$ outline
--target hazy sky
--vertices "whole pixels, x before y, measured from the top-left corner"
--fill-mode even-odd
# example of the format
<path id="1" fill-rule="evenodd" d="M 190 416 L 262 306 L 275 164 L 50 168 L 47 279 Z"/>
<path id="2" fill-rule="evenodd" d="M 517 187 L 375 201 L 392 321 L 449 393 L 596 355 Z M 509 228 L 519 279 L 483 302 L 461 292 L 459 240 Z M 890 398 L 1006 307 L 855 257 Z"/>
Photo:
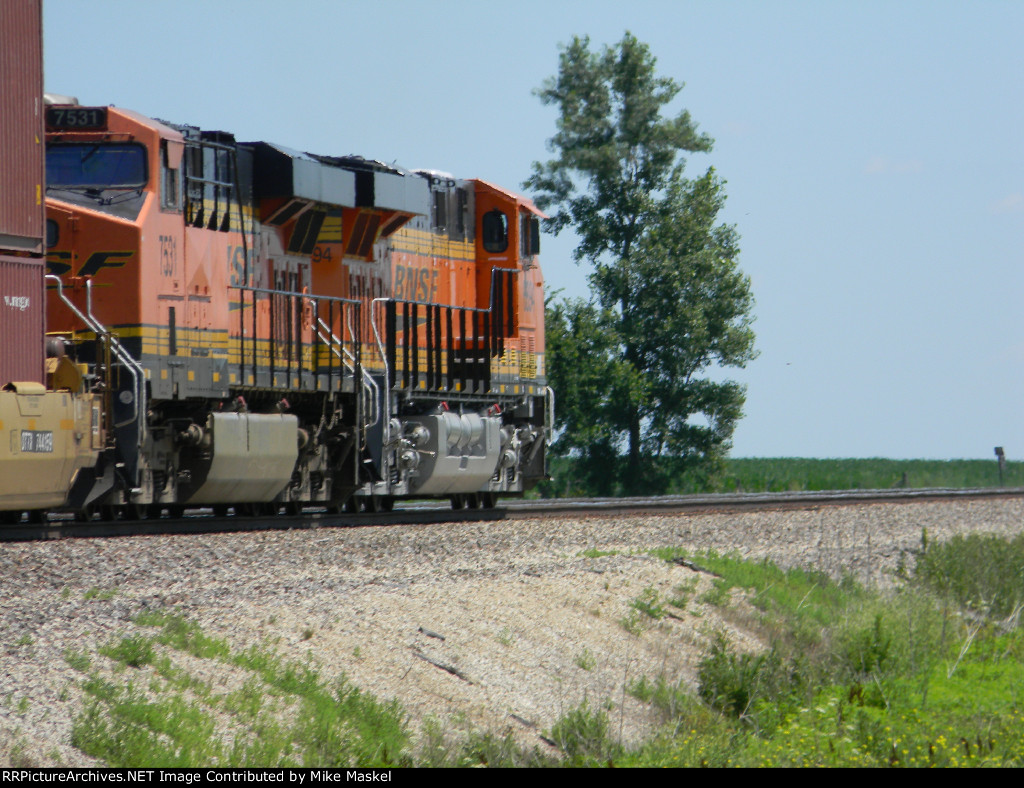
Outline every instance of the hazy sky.
<path id="1" fill-rule="evenodd" d="M 687 169 L 693 177 L 712 166 L 727 181 L 728 205 L 724 218 L 741 233 L 741 267 L 753 279 L 758 358 L 745 369 L 721 373 L 747 385 L 746 415 L 735 432 L 733 456 L 993 458 L 993 446 L 1004 445 L 1009 458 L 1024 457 L 1024 4 L 1015 0 L 980 2 L 734 2 L 525 0 L 517 3 L 394 0 L 379 2 L 224 0 L 44 0 L 46 90 L 78 96 L 83 103 L 120 105 L 146 114 L 322 154 L 354 153 L 415 168 L 433 168 L 518 189 L 554 131 L 555 110 L 542 106 L 532 91 L 556 71 L 559 45 L 584 34 L 596 45 L 616 43 L 627 29 L 652 47 L 660 73 L 687 84 L 671 111 L 685 107 L 716 143 L 712 153 L 692 156 Z M 543 238 L 542 257 L 549 288 L 586 296 L 586 270 L 571 263 L 572 237 Z"/>

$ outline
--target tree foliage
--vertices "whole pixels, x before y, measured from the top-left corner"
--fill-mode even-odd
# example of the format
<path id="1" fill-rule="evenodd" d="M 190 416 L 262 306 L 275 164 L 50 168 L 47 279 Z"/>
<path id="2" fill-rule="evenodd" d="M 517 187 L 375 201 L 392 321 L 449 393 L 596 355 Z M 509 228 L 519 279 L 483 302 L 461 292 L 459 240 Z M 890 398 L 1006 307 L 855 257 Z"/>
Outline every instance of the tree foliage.
<path id="1" fill-rule="evenodd" d="M 754 355 L 750 313 L 753 303 L 749 280 L 737 268 L 738 237 L 734 228 L 717 222 L 725 199 L 723 183 L 711 168 L 694 180 L 684 178 L 685 153 L 711 151 L 712 139 L 699 131 L 686 110 L 665 118 L 662 110 L 677 97 L 683 85 L 655 74 L 655 60 L 646 46 L 628 32 L 617 46 L 591 52 L 589 38 L 576 38 L 560 52 L 559 72 L 537 92 L 543 102 L 558 107 L 557 132 L 548 142 L 555 158 L 535 165 L 525 186 L 552 216 L 546 228 L 555 233 L 571 227 L 579 237 L 574 260 L 591 264 L 591 300 L 554 303 L 548 309 L 548 376 L 559 397 L 558 419 L 562 432 L 556 448 L 581 455 L 591 489 L 608 493 L 618 456 L 626 449 L 624 479 L 627 491 L 657 490 L 664 476 L 684 470 L 707 472 L 726 453 L 744 401 L 744 388 L 732 381 L 716 382 L 706 377 L 711 366 L 744 366 Z"/>

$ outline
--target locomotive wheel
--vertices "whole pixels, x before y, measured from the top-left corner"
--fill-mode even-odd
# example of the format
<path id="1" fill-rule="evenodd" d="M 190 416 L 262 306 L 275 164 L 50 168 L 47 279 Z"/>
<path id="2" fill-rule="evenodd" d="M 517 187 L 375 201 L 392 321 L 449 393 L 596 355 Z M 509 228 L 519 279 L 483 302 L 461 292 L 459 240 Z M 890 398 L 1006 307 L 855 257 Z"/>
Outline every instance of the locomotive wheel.
<path id="1" fill-rule="evenodd" d="M 220 504 L 212 506 L 214 515 L 219 518 L 223 518 L 228 516 L 229 506 L 225 504 Z"/>
<path id="2" fill-rule="evenodd" d="M 4 511 L 0 513 L 0 524 L 9 525 L 14 525 L 20 523 L 22 516 L 22 511 Z M 31 519 L 31 512 L 30 514 L 30 521 Z"/>
<path id="3" fill-rule="evenodd" d="M 359 499 L 352 495 L 344 504 L 344 510 L 346 513 L 353 514 L 358 513 L 359 509 Z"/>
<path id="4" fill-rule="evenodd" d="M 76 511 L 74 515 L 75 522 L 86 523 L 92 520 L 93 512 L 93 507 L 90 505 L 85 505 Z"/>
<path id="5" fill-rule="evenodd" d="M 285 506 L 286 514 L 293 516 L 297 516 L 302 514 L 303 510 L 303 503 L 299 501 L 290 501 Z"/>
<path id="6" fill-rule="evenodd" d="M 377 513 L 381 511 L 381 505 L 382 497 L 377 495 L 371 495 L 365 497 L 363 500 L 363 511 L 366 513 Z"/>
<path id="7" fill-rule="evenodd" d="M 490 492 L 483 493 L 480 493 L 481 508 L 491 509 L 495 508 L 497 501 L 497 497 L 496 493 Z"/>
<path id="8" fill-rule="evenodd" d="M 460 494 L 450 496 L 451 506 L 453 510 L 460 510 L 464 508 L 466 504 L 464 496 Z"/>
<path id="9" fill-rule="evenodd" d="M 389 512 L 393 511 L 394 507 L 395 499 L 393 496 L 382 496 L 380 500 L 380 511 L 385 512 Z"/>

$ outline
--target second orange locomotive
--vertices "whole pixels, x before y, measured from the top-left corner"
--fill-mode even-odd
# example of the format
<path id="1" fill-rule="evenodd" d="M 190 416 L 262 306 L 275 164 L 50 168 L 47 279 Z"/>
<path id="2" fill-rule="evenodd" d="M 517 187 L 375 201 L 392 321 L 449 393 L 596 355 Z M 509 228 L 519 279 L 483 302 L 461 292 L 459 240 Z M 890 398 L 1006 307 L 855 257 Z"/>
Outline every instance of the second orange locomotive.
<path id="1" fill-rule="evenodd" d="M 543 477 L 552 398 L 544 379 L 543 280 L 538 261 L 540 213 L 529 200 L 481 180 L 458 180 L 444 173 L 406 170 L 358 157 L 313 156 L 266 143 L 238 143 L 230 134 L 168 124 L 114 107 L 86 107 L 59 98 L 46 106 L 48 330 L 81 373 L 80 389 L 102 394 L 106 446 L 96 467 L 81 475 L 67 505 L 80 515 L 143 517 L 200 505 L 259 514 L 311 505 L 377 510 L 402 497 L 446 497 L 456 506 L 493 505 L 497 495 L 520 493 Z"/>

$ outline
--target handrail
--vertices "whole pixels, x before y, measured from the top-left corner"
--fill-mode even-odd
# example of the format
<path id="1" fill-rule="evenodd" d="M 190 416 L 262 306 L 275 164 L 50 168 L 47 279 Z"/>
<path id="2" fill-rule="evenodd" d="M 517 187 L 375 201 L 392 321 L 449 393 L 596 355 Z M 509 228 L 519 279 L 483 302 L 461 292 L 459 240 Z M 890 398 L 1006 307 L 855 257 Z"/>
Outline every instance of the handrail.
<path id="1" fill-rule="evenodd" d="M 132 419 L 112 425 L 116 428 L 128 425 L 135 421 L 140 422 L 140 429 L 139 444 L 141 445 L 145 436 L 145 428 L 144 419 L 139 418 L 140 407 L 138 403 L 145 401 L 145 391 L 144 386 L 145 372 L 139 363 L 126 352 L 122 348 L 119 341 L 95 316 L 92 311 L 92 281 L 89 277 L 85 280 L 87 301 L 87 315 L 100 330 L 110 338 L 110 347 L 118 358 L 129 370 L 133 377 L 136 391 L 136 395 L 133 403 L 134 413 Z"/>
<path id="2" fill-rule="evenodd" d="M 318 313 L 317 305 L 313 303 L 314 310 L 317 314 L 316 320 L 320 329 L 327 332 L 329 339 L 318 329 L 316 334 L 342 362 L 349 371 L 355 374 L 355 357 L 344 345 L 343 341 L 336 336 L 330 326 L 325 323 Z M 372 409 L 373 417 L 366 420 L 363 425 L 364 431 L 377 423 L 380 418 L 381 409 L 379 400 L 380 392 L 377 384 L 364 368 L 360 367 L 361 386 L 369 397 L 373 407 Z M 350 332 L 352 333 L 351 324 L 347 322 Z"/>
<path id="3" fill-rule="evenodd" d="M 555 427 L 555 395 L 554 391 L 550 386 L 546 386 L 545 389 L 547 395 L 548 403 L 547 424 L 545 425 L 547 433 L 546 438 L 550 443 Z"/>
<path id="4" fill-rule="evenodd" d="M 392 300 L 390 297 L 378 297 L 371 301 L 370 323 L 375 337 L 384 367 L 384 405 L 390 413 L 390 373 L 387 356 L 375 318 L 374 309 L 377 304 Z M 390 418 L 382 420 L 383 444 L 390 443 Z"/>
<path id="5" fill-rule="evenodd" d="M 114 428 L 123 427 L 136 421 L 140 423 L 139 444 L 143 442 L 145 435 L 145 422 L 139 418 L 140 410 L 140 402 L 145 400 L 145 391 L 142 384 L 145 374 L 141 365 L 124 350 L 116 336 L 109 331 L 92 313 L 91 280 L 86 278 L 87 315 L 82 313 L 63 292 L 63 284 L 58 276 L 47 274 L 43 278 L 56 284 L 58 298 L 84 323 L 98 336 L 105 336 L 114 355 L 129 371 L 133 378 L 135 393 L 132 418 L 126 421 L 113 423 Z"/>

